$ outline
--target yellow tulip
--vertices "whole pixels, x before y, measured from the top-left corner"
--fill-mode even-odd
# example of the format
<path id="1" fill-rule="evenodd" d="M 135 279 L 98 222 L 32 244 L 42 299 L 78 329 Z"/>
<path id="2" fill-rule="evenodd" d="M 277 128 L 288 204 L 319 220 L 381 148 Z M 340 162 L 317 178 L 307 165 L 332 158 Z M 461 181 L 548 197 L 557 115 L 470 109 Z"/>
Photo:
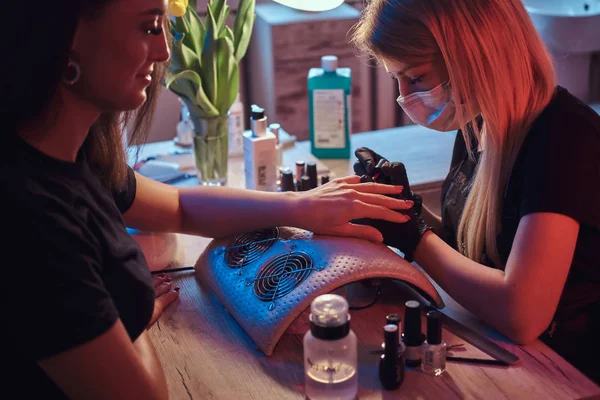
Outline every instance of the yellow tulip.
<path id="1" fill-rule="evenodd" d="M 169 0 L 169 13 L 175 17 L 181 17 L 185 15 L 188 4 L 188 0 Z"/>

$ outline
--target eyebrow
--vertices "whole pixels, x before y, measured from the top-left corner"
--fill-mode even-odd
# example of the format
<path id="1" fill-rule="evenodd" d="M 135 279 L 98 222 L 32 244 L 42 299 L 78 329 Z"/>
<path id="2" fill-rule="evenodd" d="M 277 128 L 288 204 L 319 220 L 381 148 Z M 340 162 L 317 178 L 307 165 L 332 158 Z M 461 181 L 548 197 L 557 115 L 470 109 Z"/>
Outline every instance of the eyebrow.
<path id="1" fill-rule="evenodd" d="M 161 16 L 165 15 L 166 11 L 160 8 L 153 8 L 151 9 L 150 9 L 140 13 L 140 15 L 156 15 Z"/>
<path id="2" fill-rule="evenodd" d="M 409 70 L 414 68 L 413 66 L 409 66 L 405 68 L 396 72 L 396 75 L 403 75 Z"/>

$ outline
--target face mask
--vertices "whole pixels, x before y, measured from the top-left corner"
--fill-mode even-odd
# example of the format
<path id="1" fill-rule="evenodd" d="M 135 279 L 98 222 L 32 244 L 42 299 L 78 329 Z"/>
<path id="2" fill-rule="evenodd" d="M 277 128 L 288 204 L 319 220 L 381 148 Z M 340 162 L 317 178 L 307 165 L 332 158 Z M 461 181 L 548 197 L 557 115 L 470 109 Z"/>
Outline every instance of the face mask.
<path id="1" fill-rule="evenodd" d="M 396 99 L 398 103 L 413 122 L 428 128 L 440 131 L 450 131 L 459 129 L 459 124 L 455 121 L 456 107 L 453 99 L 451 87 L 448 82 L 444 82 L 427 92 L 419 92 L 413 93 L 405 97 L 400 96 Z"/>

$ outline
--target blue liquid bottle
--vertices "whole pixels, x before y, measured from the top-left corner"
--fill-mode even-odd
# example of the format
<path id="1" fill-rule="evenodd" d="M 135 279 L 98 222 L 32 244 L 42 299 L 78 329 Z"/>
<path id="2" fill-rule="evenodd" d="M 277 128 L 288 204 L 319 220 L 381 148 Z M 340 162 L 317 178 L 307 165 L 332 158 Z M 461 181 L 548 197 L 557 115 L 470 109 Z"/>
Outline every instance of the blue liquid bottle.
<path id="1" fill-rule="evenodd" d="M 311 152 L 316 158 L 350 158 L 351 108 L 351 68 L 338 68 L 338 58 L 334 56 L 323 56 L 321 60 L 322 68 L 310 68 L 308 76 L 309 120 L 310 130 Z"/>

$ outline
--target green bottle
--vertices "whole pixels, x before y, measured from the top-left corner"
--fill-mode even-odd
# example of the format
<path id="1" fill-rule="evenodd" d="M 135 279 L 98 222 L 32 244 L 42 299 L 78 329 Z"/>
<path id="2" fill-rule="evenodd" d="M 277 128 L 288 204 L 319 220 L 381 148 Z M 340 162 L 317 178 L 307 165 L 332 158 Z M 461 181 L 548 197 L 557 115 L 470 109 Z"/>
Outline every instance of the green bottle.
<path id="1" fill-rule="evenodd" d="M 309 118 L 311 151 L 316 158 L 350 158 L 351 104 L 351 68 L 338 68 L 338 57 L 329 55 L 321 58 L 321 68 L 311 68 L 308 75 Z"/>

